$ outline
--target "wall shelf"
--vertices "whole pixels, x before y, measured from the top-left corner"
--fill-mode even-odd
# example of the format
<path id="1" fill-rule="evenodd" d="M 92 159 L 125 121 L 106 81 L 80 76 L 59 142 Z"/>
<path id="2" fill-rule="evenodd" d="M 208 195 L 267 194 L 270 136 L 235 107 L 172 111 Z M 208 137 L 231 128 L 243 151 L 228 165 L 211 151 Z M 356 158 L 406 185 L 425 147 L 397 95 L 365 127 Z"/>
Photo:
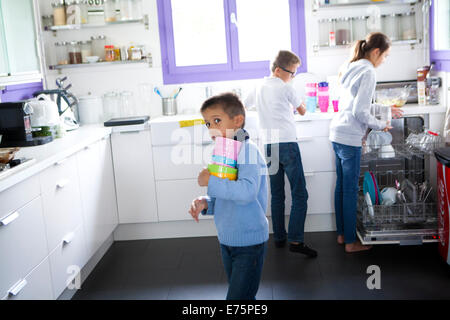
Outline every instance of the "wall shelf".
<path id="1" fill-rule="evenodd" d="M 381 5 L 388 4 L 393 5 L 404 4 L 408 4 L 413 5 L 422 0 L 389 0 L 369 1 L 371 0 L 363 1 L 364 0 L 358 1 L 349 1 L 346 3 L 324 4 L 317 4 L 318 0 L 316 0 L 316 3 L 314 7 L 315 11 L 318 10 L 330 8 L 347 7 L 355 6 L 372 5 Z"/>
<path id="2" fill-rule="evenodd" d="M 88 68 L 106 66 L 122 65 L 129 64 L 147 64 L 151 67 L 152 61 L 151 63 L 151 59 L 147 58 L 146 59 L 138 60 L 131 60 L 104 62 L 89 63 L 77 64 L 55 65 L 50 65 L 49 68 L 51 70 L 75 69 L 80 68 Z"/>
<path id="3" fill-rule="evenodd" d="M 66 25 L 46 27 L 43 29 L 46 31 L 51 31 L 55 32 L 60 31 L 74 30 L 109 27 L 116 25 L 139 24 L 144 24 L 147 31 L 149 28 L 149 20 L 148 15 L 144 15 L 142 19 L 124 20 L 120 20 L 112 22 L 106 22 L 95 24 L 80 24 Z"/>

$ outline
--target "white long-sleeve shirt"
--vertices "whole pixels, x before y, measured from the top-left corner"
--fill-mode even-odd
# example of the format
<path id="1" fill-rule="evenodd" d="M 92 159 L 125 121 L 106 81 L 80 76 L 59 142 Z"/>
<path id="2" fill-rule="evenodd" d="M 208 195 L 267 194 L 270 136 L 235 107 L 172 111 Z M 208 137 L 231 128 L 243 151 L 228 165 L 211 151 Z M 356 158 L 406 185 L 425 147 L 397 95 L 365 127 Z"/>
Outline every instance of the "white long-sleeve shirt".
<path id="1" fill-rule="evenodd" d="M 247 107 L 255 105 L 258 113 L 260 129 L 263 143 L 268 144 L 291 142 L 297 142 L 296 128 L 294 114 L 294 109 L 299 107 L 302 102 L 301 98 L 295 90 L 293 86 L 276 77 L 266 77 L 261 85 L 251 92 L 245 100 L 245 104 Z"/>
<path id="2" fill-rule="evenodd" d="M 377 119 L 372 111 L 372 99 L 375 93 L 376 81 L 376 76 L 373 64 L 368 59 L 361 59 L 348 65 L 344 71 L 340 79 L 340 88 L 339 111 L 332 121 L 330 127 L 330 141 L 346 145 L 361 147 L 363 138 L 368 128 L 376 130 L 381 130 L 386 127 L 386 123 Z"/>

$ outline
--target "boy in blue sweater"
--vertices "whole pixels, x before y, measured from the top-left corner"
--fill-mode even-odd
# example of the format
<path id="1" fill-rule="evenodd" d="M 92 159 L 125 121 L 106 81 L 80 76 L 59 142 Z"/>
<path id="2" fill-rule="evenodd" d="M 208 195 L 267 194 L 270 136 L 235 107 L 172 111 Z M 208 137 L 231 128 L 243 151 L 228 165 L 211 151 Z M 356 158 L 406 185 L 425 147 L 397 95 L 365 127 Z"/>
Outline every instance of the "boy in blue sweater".
<path id="1" fill-rule="evenodd" d="M 265 160 L 255 144 L 249 140 L 247 132 L 243 129 L 245 122 L 245 110 L 243 104 L 235 94 L 228 93 L 209 98 L 200 109 L 213 141 L 218 136 L 241 141 L 242 145 L 237 159 L 238 179 L 233 181 L 212 176 L 206 168 L 199 173 L 198 180 L 199 185 L 207 187 L 207 196 L 199 197 L 192 202 L 189 212 L 197 222 L 200 213 L 214 216 L 221 248 L 222 258 L 229 284 L 227 300 L 254 300 L 258 289 L 269 236 L 268 223 L 266 215 L 268 192 L 266 179 L 267 171 Z"/>

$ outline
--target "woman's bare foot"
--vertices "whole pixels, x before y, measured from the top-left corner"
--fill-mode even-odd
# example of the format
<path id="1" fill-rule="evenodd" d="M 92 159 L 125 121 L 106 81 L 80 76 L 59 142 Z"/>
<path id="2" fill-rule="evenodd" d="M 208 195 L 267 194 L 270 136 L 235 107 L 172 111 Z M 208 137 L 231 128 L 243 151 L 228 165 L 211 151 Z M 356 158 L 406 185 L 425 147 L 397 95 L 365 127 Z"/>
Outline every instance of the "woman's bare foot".
<path id="1" fill-rule="evenodd" d="M 344 244 L 344 236 L 342 235 L 338 235 L 337 239 L 337 243 L 341 245 Z"/>
<path id="2" fill-rule="evenodd" d="M 364 251 L 368 250 L 372 248 L 372 246 L 362 245 L 360 241 L 356 241 L 356 242 L 348 244 L 345 245 L 345 251 L 348 253 Z"/>

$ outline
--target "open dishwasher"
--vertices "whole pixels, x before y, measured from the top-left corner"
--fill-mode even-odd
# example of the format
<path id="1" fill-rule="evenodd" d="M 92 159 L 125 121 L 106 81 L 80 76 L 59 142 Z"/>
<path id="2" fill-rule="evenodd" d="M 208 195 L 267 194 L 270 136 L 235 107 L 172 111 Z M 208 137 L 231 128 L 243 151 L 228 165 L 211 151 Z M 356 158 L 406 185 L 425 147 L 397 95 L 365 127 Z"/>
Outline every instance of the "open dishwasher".
<path id="1" fill-rule="evenodd" d="M 436 200 L 436 162 L 432 151 L 444 144 L 441 138 L 433 133 L 423 129 L 428 127 L 428 115 L 423 115 L 392 120 L 393 128 L 390 132 L 392 137 L 391 148 L 387 155 L 381 147 L 368 144 L 363 147 L 361 159 L 361 172 L 359 182 L 359 189 L 357 223 L 357 235 L 363 244 L 389 244 L 414 245 L 438 241 L 437 207 Z M 377 198 L 371 201 L 369 193 L 365 194 L 365 180 L 371 177 L 377 192 Z M 423 139 L 431 135 L 433 139 Z M 385 195 L 390 191 L 390 198 Z"/>

